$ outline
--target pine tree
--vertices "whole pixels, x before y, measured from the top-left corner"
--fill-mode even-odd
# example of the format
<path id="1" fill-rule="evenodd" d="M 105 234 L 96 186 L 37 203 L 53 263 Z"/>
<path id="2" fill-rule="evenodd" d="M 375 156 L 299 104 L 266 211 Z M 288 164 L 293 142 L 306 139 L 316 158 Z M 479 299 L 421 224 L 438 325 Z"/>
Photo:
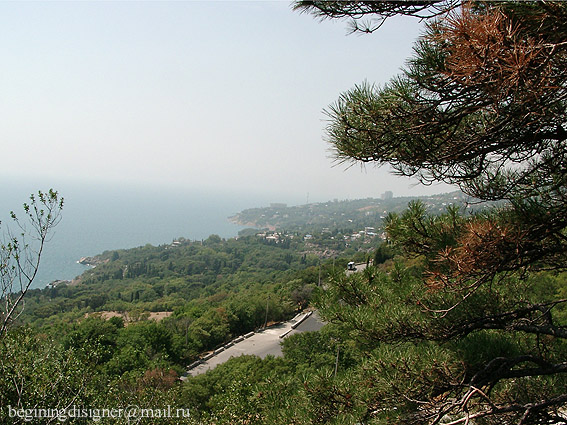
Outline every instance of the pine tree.
<path id="1" fill-rule="evenodd" d="M 371 358 L 356 379 L 363 383 L 358 395 L 367 405 L 365 419 L 385 423 L 500 423 L 535 424 L 567 423 L 566 285 L 564 272 L 567 260 L 567 3 L 555 1 L 497 2 L 416 1 L 352 2 L 297 1 L 296 8 L 323 18 L 351 18 L 353 31 L 374 32 L 386 18 L 396 15 L 416 16 L 428 20 L 425 34 L 416 42 L 414 54 L 401 75 L 382 87 L 362 83 L 344 94 L 325 111 L 330 118 L 326 133 L 338 161 L 388 164 L 400 175 L 415 177 L 425 184 L 440 182 L 453 184 L 475 199 L 501 202 L 498 207 L 473 215 L 452 208 L 439 217 L 428 214 L 423 204 L 413 203 L 404 214 L 388 216 L 386 229 L 391 242 L 404 253 L 388 271 L 369 268 L 363 273 L 336 277 L 322 299 L 321 308 L 326 319 L 342 326 L 359 340 Z"/>

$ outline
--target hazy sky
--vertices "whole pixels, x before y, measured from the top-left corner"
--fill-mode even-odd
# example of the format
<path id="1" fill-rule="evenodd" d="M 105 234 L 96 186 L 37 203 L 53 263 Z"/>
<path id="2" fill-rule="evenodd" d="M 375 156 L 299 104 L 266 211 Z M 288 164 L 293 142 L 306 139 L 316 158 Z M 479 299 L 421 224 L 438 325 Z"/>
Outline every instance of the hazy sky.
<path id="1" fill-rule="evenodd" d="M 0 175 L 4 185 L 28 175 L 45 187 L 53 181 L 110 181 L 117 185 L 135 182 L 145 185 L 273 193 L 273 201 L 312 201 L 379 196 L 388 189 L 399 195 L 442 192 L 445 188 L 423 188 L 411 180 L 393 177 L 384 169 L 334 166 L 324 137 L 325 117 L 322 111 L 344 91 L 365 80 L 382 84 L 398 72 L 411 52 L 412 43 L 420 32 L 418 20 L 393 20 L 373 35 L 347 35 L 347 23 L 338 21 L 320 22 L 311 16 L 292 11 L 289 2 L 108 1 L 22 2 L 0 2 L 0 123 L 3 160 Z"/>

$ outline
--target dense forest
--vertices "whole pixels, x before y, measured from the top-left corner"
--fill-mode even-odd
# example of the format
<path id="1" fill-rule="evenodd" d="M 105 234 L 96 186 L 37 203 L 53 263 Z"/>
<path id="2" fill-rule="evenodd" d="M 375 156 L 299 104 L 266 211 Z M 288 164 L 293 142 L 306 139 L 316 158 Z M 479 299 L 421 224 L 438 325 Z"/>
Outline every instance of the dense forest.
<path id="1" fill-rule="evenodd" d="M 286 230 L 245 229 L 238 237 L 224 240 L 214 234 L 202 241 L 179 239 L 170 244 L 108 251 L 83 261 L 92 264 L 89 269 L 72 281 L 56 281 L 43 289 L 27 289 L 22 311 L 3 340 L 3 379 L 2 406 L 21 406 L 24 400 L 34 406 L 53 405 L 52 394 L 57 393 L 57 407 L 69 403 L 93 406 L 144 404 L 151 400 L 189 408 L 191 412 L 190 422 L 210 420 L 234 423 L 233 412 L 227 412 L 226 397 L 237 397 L 232 404 L 243 394 L 233 392 L 235 385 L 244 385 L 249 392 L 256 384 L 262 387 L 275 380 L 291 387 L 286 390 L 294 397 L 299 396 L 301 376 L 318 375 L 324 370 L 345 373 L 359 363 L 362 354 L 355 341 L 330 324 L 319 332 L 293 335 L 283 340 L 283 358 L 245 356 L 231 360 L 202 376 L 186 377 L 186 366 L 235 337 L 288 319 L 308 307 L 314 308 L 323 288 L 336 276 L 345 274 L 347 262 L 390 264 L 395 251 L 383 238 L 383 221 L 394 216 L 381 208 L 380 217 L 368 213 L 368 206 L 382 201 L 368 200 L 335 203 L 291 207 L 299 211 L 316 211 L 325 227 L 312 226 L 306 219 Z M 452 194 L 424 198 L 424 207 L 436 212 L 454 204 L 466 210 L 462 198 Z M 408 199 L 395 197 L 387 203 L 394 210 L 402 210 Z M 336 216 L 355 218 L 336 223 Z M 267 223 L 274 229 L 284 227 L 273 221 Z M 66 378 L 62 381 L 49 379 L 55 374 Z M 14 379 L 26 383 L 21 387 L 13 386 Z M 14 420 L 3 411 L 5 421 Z M 100 388 L 109 388 L 109 392 L 100 393 Z"/>
<path id="2" fill-rule="evenodd" d="M 63 408 L 67 406 L 145 406 L 154 410 L 166 405 L 186 409 L 190 416 L 160 418 L 160 423 L 288 424 L 297 423 L 364 423 L 370 419 L 387 422 L 399 413 L 382 408 L 393 374 L 410 373 L 393 366 L 401 352 L 425 362 L 424 355 L 457 365 L 461 361 L 455 355 L 479 344 L 494 344 L 496 335 L 479 335 L 451 346 L 387 344 L 401 334 L 426 331 L 420 303 L 432 296 L 419 288 L 428 256 L 408 257 L 403 248 L 406 244 L 399 233 L 412 212 L 419 211 L 432 227 L 454 218 L 458 207 L 449 205 L 442 214 L 427 213 L 427 204 L 413 200 L 405 212 L 387 214 L 384 225 L 390 236 L 386 242 L 378 236 L 352 241 L 334 259 L 316 256 L 315 241 L 295 232 L 276 241 L 266 238 L 266 232 L 224 240 L 214 234 L 204 241 L 177 240 L 173 244 L 109 251 L 89 260 L 98 264 L 73 281 L 27 292 L 25 310 L 2 341 L 2 406 L 32 405 Z M 308 306 L 317 308 L 328 323 L 321 331 L 301 333 L 282 339 L 283 357 L 238 356 L 206 373 L 181 379 L 188 364 L 235 337 L 274 322 L 285 320 Z M 493 302 L 526 296 L 526 291 L 545 300 L 564 291 L 562 274 L 547 273 L 531 278 L 527 290 L 517 282 Z M 372 262 L 364 271 L 346 276 L 347 261 Z M 406 308 L 384 309 L 384 300 L 405 300 Z M 159 321 L 151 319 L 151 312 L 171 312 Z M 2 412 L 4 423 L 18 423 L 6 410 Z M 493 294 L 479 294 L 478 302 L 487 303 Z M 376 380 L 375 370 L 383 370 L 384 381 Z M 155 418 L 136 418 L 142 423 L 155 423 Z M 100 417 L 101 423 L 114 423 L 116 419 Z M 555 289 L 546 297 L 543 287 Z M 424 370 L 423 380 L 434 379 Z M 512 348 L 515 341 L 505 342 Z"/>

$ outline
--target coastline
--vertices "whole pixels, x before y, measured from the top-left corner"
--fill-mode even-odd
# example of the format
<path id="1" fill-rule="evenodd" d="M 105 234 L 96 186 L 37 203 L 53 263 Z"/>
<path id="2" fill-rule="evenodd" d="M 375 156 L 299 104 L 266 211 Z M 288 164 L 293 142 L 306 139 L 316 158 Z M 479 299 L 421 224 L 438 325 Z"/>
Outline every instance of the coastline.
<path id="1" fill-rule="evenodd" d="M 236 225 L 254 228 L 258 228 L 259 226 L 254 222 L 245 222 L 239 219 L 238 214 L 227 218 L 229 219 L 228 220 L 228 221 Z"/>

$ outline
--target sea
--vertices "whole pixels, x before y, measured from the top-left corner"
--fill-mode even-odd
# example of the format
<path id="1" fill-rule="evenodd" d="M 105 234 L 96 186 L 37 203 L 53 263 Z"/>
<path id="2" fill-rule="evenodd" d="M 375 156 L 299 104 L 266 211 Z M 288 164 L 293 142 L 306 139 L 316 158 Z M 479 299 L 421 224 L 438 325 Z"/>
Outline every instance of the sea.
<path id="1" fill-rule="evenodd" d="M 14 211 L 20 218 L 24 216 L 22 204 L 29 201 L 29 196 L 39 190 L 46 191 L 53 187 L 65 199 L 61 221 L 54 229 L 43 253 L 37 277 L 33 281 L 32 288 L 42 288 L 55 280 L 71 280 L 85 271 L 87 267 L 77 263 L 80 258 L 97 255 L 107 250 L 132 248 L 148 244 L 157 245 L 169 244 L 179 237 L 192 240 L 202 240 L 213 234 L 226 238 L 235 237 L 243 227 L 230 221 L 229 217 L 247 208 L 267 206 L 271 200 L 266 196 L 243 192 L 163 187 L 146 187 L 134 184 L 70 183 L 60 183 L 52 187 L 40 187 L 30 182 L 19 182 L 8 184 L 4 181 L 0 193 L 0 209 L 1 231 L 6 238 L 8 227 L 12 233 L 20 232 L 10 218 L 10 211 Z"/>

